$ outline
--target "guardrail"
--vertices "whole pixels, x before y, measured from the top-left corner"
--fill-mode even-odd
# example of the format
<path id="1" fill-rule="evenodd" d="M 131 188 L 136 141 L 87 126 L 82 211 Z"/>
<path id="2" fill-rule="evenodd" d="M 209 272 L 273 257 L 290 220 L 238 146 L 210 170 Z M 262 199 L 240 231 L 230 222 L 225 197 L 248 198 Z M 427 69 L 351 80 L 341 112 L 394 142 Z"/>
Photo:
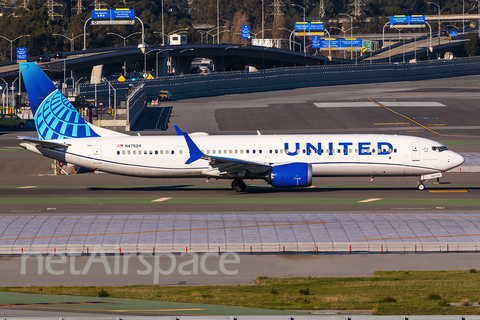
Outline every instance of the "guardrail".
<path id="1" fill-rule="evenodd" d="M 480 73 L 480 57 L 447 60 L 435 60 L 421 61 L 414 63 L 375 63 L 371 65 L 367 63 L 355 65 L 327 65 L 300 67 L 287 67 L 272 69 L 267 69 L 256 72 L 237 71 L 231 72 L 217 72 L 206 75 L 197 74 L 191 75 L 162 77 L 154 80 L 142 80 L 145 85 L 145 96 L 150 97 L 155 97 L 160 89 L 169 90 L 172 94 L 174 99 L 201 97 L 229 94 L 257 92 L 305 87 L 384 82 L 418 80 L 478 74 Z M 88 97 L 94 95 L 93 86 L 81 86 L 81 94 Z M 97 95 L 108 94 L 108 86 L 97 86 Z M 130 82 L 112 84 L 117 88 L 126 88 Z"/>
<path id="2" fill-rule="evenodd" d="M 337 242 L 315 243 L 202 243 L 144 244 L 60 244 L 38 245 L 0 245 L 0 255 L 62 254 L 91 254 L 95 253 L 112 254 L 143 254 L 184 253 L 253 253 L 257 254 L 268 253 L 308 253 L 312 254 L 321 253 L 390 253 L 453 252 L 473 252 L 480 251 L 480 243 L 472 242 L 379 242 Z"/>

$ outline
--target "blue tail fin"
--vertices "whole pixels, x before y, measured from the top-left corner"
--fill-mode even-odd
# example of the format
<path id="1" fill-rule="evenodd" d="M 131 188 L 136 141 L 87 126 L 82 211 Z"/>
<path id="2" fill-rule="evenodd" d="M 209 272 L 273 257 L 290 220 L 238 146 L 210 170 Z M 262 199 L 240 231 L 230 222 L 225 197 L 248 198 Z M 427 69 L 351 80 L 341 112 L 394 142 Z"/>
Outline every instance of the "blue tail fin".
<path id="1" fill-rule="evenodd" d="M 95 137 L 100 137 L 89 125 L 39 67 L 33 62 L 20 63 L 20 67 L 27 92 L 32 112 L 34 117 L 38 135 L 40 140 L 61 139 Z"/>

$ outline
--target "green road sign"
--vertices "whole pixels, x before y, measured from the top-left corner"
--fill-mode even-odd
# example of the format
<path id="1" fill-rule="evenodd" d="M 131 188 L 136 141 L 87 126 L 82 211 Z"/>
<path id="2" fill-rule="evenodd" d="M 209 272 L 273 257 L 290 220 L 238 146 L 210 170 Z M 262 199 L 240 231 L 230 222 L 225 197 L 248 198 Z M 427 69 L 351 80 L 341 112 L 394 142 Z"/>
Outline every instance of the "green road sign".
<path id="1" fill-rule="evenodd" d="M 362 46 L 366 48 L 366 51 L 371 51 L 371 40 L 363 40 L 362 45 Z"/>

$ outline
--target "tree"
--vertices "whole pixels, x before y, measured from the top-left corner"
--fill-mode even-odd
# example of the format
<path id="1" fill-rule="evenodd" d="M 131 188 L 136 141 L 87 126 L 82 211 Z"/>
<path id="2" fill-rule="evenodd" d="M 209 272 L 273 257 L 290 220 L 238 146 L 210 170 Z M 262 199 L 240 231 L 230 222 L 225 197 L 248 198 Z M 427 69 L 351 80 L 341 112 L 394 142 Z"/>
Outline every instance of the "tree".
<path id="1" fill-rule="evenodd" d="M 465 49 L 466 51 L 469 56 L 476 56 L 480 55 L 480 39 L 477 35 L 473 35 L 475 36 L 470 37 L 470 39 L 465 42 Z"/>

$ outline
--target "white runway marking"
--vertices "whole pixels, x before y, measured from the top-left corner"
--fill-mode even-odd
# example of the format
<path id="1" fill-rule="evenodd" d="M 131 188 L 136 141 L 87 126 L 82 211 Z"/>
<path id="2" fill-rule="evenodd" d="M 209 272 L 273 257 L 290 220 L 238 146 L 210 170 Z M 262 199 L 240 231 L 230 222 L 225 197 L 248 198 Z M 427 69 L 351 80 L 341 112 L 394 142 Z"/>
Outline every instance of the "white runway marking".
<path id="1" fill-rule="evenodd" d="M 38 186 L 25 186 L 21 187 L 18 187 L 18 189 L 24 189 L 35 188 Z"/>
<path id="2" fill-rule="evenodd" d="M 162 198 L 157 199 L 151 201 L 153 202 L 161 202 L 172 199 L 171 197 L 164 197 Z"/>
<path id="3" fill-rule="evenodd" d="M 357 201 L 360 203 L 366 203 L 376 201 L 384 199 L 382 198 L 372 198 L 370 199 L 363 200 L 361 201 Z"/>

